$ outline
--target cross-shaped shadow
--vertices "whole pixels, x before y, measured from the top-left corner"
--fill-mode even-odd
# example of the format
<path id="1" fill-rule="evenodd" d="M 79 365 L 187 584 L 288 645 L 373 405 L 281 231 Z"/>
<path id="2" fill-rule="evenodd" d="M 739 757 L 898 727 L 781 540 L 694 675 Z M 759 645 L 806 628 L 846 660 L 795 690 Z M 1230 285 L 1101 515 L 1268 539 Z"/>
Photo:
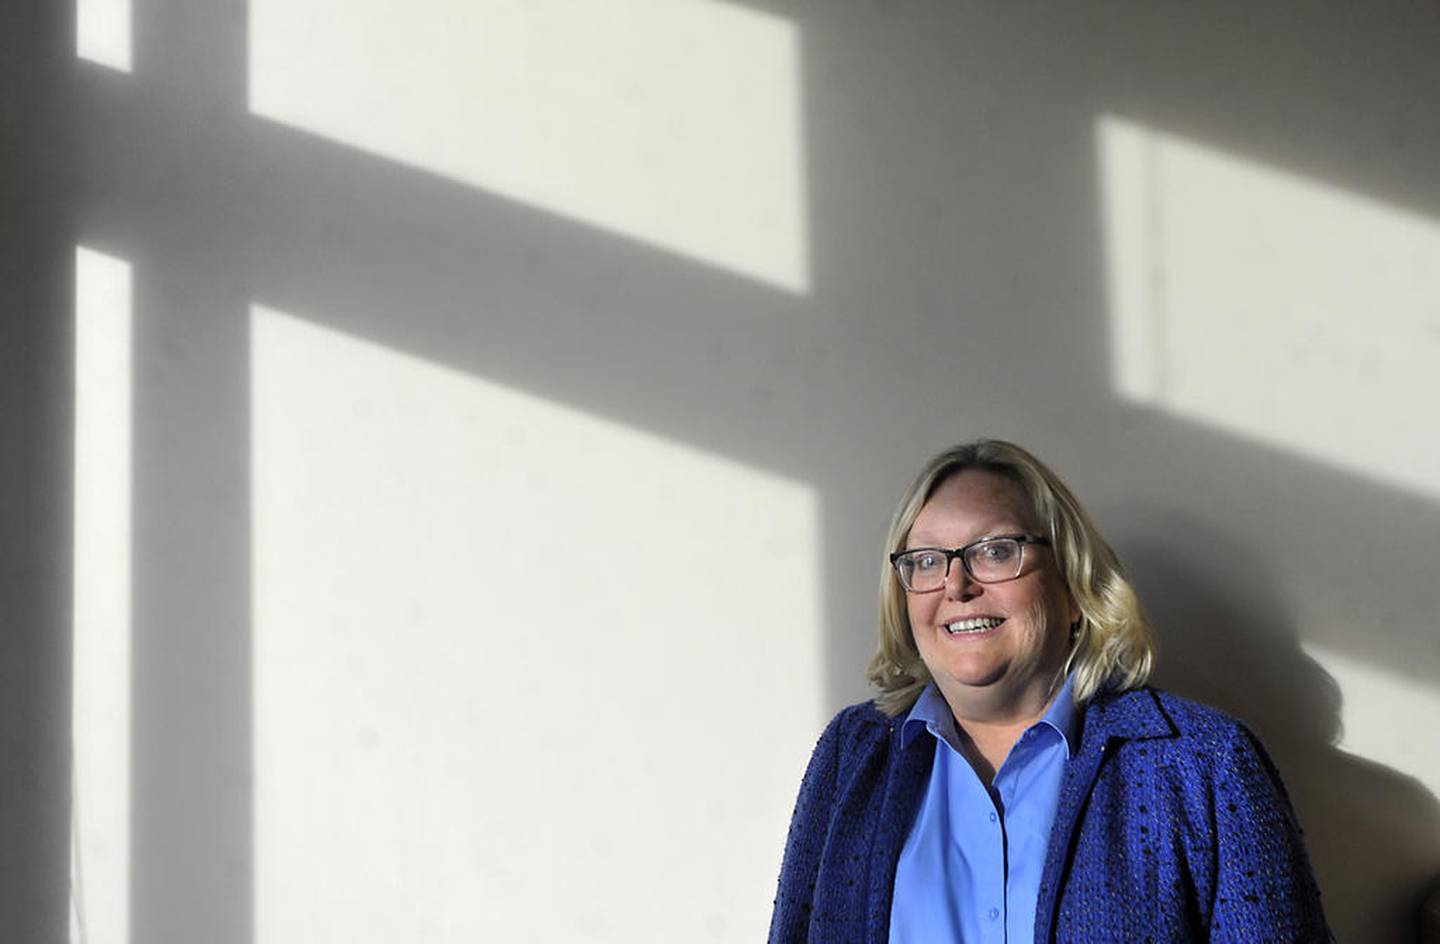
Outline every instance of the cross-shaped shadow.
<path id="1" fill-rule="evenodd" d="M 137 312 L 132 940 L 251 942 L 249 305 L 262 302 L 387 346 L 811 484 L 821 499 L 827 689 L 834 704 L 865 697 L 859 677 L 870 647 L 875 548 L 892 501 L 924 454 L 973 434 L 1008 435 L 1037 449 L 1091 496 L 1132 564 L 1169 652 L 1168 684 L 1247 715 L 1277 752 L 1303 814 L 1336 928 L 1397 940 L 1418 874 L 1440 858 L 1435 799 L 1417 784 L 1332 749 L 1340 705 L 1332 682 L 1297 644 L 1310 635 L 1269 585 L 1271 552 L 1304 561 L 1327 577 L 1341 612 L 1385 611 L 1385 622 L 1324 637 L 1326 644 L 1402 677 L 1434 658 L 1433 539 L 1440 529 L 1436 503 L 1115 397 L 1110 378 L 1093 121 L 1101 112 L 1122 115 L 1440 217 L 1439 124 L 1418 90 L 1437 88 L 1435 11 L 1368 8 L 1365 16 L 1285 4 L 1212 19 L 1181 5 L 1026 9 L 858 1 L 805 7 L 752 3 L 801 24 L 812 290 L 800 296 L 256 118 L 246 107 L 246 10 L 243 1 L 141 0 L 133 77 L 78 66 L 78 214 L 82 240 L 134 263 Z M 1404 564 L 1359 580 L 1333 549 L 1378 530 Z M 1233 547 L 1256 532 L 1209 515 L 1255 515 L 1284 541 Z M 52 872 L 32 879 L 40 891 L 65 880 Z M 917 409 L 919 388 L 944 392 Z"/>

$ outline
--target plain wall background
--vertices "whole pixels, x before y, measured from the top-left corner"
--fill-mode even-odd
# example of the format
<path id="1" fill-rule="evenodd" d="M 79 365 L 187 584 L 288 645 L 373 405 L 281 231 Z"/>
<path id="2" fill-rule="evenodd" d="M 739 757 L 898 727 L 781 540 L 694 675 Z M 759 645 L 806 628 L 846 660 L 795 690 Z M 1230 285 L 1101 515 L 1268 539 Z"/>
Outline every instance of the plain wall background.
<path id="1" fill-rule="evenodd" d="M 368 694 L 379 719 L 419 712 L 404 732 L 441 731 L 372 819 L 401 821 L 355 860 L 407 862 L 399 876 L 345 869 L 343 848 L 308 849 L 354 915 L 387 914 L 386 940 L 458 939 L 486 923 L 464 891 L 514 866 L 511 906 L 553 902 L 547 940 L 655 940 L 684 919 L 716 940 L 747 940 L 766 919 L 786 815 L 811 738 L 830 711 L 864 697 L 880 539 L 895 498 L 929 453 L 976 434 L 1015 438 L 1049 461 L 1088 503 L 1128 564 L 1161 633 L 1161 684 L 1237 713 L 1256 727 L 1287 777 L 1340 940 L 1404 941 L 1421 890 L 1440 873 L 1440 776 L 1432 731 L 1440 684 L 1435 378 L 1391 368 L 1440 345 L 1434 271 L 1402 263 L 1433 258 L 1440 203 L 1439 12 L 1435 6 L 1080 4 L 1058 7 L 912 2 L 743 3 L 733 36 L 772 37 L 766 56 L 790 55 L 798 173 L 801 226 L 786 232 L 804 262 L 778 279 L 667 241 L 665 225 L 628 233 L 619 207 L 644 181 L 579 180 L 597 211 L 582 213 L 421 166 L 430 146 L 409 142 L 404 162 L 251 113 L 251 12 L 243 2 L 136 0 L 131 72 L 73 57 L 71 14 L 36 3 L 4 13 L 3 153 L 5 520 L 3 923 L 17 941 L 60 941 L 66 934 L 71 565 L 72 268 L 76 244 L 128 262 L 135 280 L 129 931 L 135 942 L 340 940 L 303 902 L 273 902 L 264 791 L 283 767 L 264 735 L 309 730 L 293 747 L 322 781 L 387 732 L 326 729 L 338 692 Z M 1116 345 L 1115 252 L 1103 144 L 1107 119 L 1148 132 L 1156 202 L 1188 242 L 1148 235 L 1149 296 L 1175 306 L 1142 313 L 1178 338 L 1208 333 L 1206 355 L 1145 368 L 1193 383 L 1170 398 L 1126 395 Z M 670 562 L 664 597 L 601 554 L 579 563 L 607 576 L 573 597 L 506 599 L 498 571 L 447 569 L 461 554 L 494 555 L 486 514 L 508 547 L 618 546 L 697 545 L 694 564 Z M 1200 211 L 1277 191 L 1303 214 L 1307 191 L 1378 228 L 1330 234 L 1355 265 L 1315 264 L 1331 308 L 1311 321 L 1267 273 L 1305 271 L 1304 227 L 1266 218 L 1206 229 Z M 691 803 L 602 830 L 603 807 L 572 821 L 483 764 L 488 756 L 537 765 L 606 796 L 685 794 Z M 731 193 L 747 124 L 729 113 L 711 161 L 669 166 L 666 143 L 706 123 L 660 100 L 656 176 Z M 465 77 L 437 70 L 423 46 L 375 62 L 365 93 L 449 97 Z M 624 870 L 648 868 L 694 810 L 718 824 L 696 858 L 663 862 L 665 911 L 644 915 Z M 490 821 L 429 823 L 414 809 L 483 807 L 505 782 L 512 847 L 478 867 Z M 531 641 L 556 613 L 612 634 L 561 656 Z M 611 910 L 550 878 L 579 849 L 593 877 L 610 863 Z M 322 623 L 336 635 L 272 658 L 307 671 L 273 684 L 264 641 Z M 414 614 L 416 660 L 401 637 L 369 650 L 364 639 L 433 599 L 439 614 Z M 477 7 L 436 3 L 369 14 L 473 23 Z M 487 153 L 482 115 L 465 114 L 435 140 Z M 616 4 L 618 32 L 663 46 L 641 4 Z M 388 908 L 429 885 L 456 891 L 419 914 Z M 370 98 L 349 102 L 360 129 L 400 121 Z M 459 669 L 446 639 L 495 643 Z M 263 354 L 314 342 L 313 370 Z M 330 786 L 285 811 L 305 819 L 334 796 Z M 635 94 L 678 83 L 673 56 Z M 646 462 L 639 494 L 624 493 L 624 463 Z M 1229 397 L 1256 409 L 1206 416 L 1205 404 Z M 316 41 L 316 66 L 288 81 L 321 81 L 328 48 Z M 792 556 L 765 521 L 796 522 Z M 707 30 L 732 22 L 726 4 L 705 4 Z M 629 731 L 612 753 L 593 747 L 597 731 Z M 266 617 L 274 587 L 296 625 Z M 498 498 L 473 485 L 499 462 Z M 1369 288 L 1359 300 L 1328 289 L 1351 279 Z M 711 898 L 705 876 L 742 876 Z M 512 724 L 486 729 L 502 702 L 513 710 Z M 579 173 L 591 163 L 582 152 L 554 171 Z M 324 568 L 277 568 L 324 552 Z M 434 558 L 410 550 L 444 534 Z M 587 468 L 612 470 L 586 494 Z M 1200 275 L 1216 296 L 1184 294 Z M 563 705 L 577 691 L 605 704 Z"/>

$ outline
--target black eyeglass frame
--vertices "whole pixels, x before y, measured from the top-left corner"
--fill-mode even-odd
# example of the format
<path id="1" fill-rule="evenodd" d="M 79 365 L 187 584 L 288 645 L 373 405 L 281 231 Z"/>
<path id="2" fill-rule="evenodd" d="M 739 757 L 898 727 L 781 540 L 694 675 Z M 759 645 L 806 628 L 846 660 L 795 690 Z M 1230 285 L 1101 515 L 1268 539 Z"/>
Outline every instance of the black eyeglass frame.
<path id="1" fill-rule="evenodd" d="M 1052 542 L 1047 538 L 1020 534 L 1016 535 L 996 535 L 981 539 L 956 549 L 929 547 L 909 548 L 889 554 L 889 561 L 903 589 L 911 593 L 931 593 L 943 590 L 955 558 L 960 560 L 964 571 L 972 579 L 981 584 L 991 584 L 1007 582 L 1018 578 L 1024 566 L 1024 549 L 1026 545 L 1052 546 Z M 997 580 L 982 579 L 973 572 L 966 555 L 971 549 L 1001 540 L 1017 542 L 1020 546 L 1020 557 L 1015 575 Z M 940 585 L 928 590 L 914 590 L 907 586 L 898 566 L 898 560 L 902 557 L 922 551 L 946 555 L 945 576 Z"/>

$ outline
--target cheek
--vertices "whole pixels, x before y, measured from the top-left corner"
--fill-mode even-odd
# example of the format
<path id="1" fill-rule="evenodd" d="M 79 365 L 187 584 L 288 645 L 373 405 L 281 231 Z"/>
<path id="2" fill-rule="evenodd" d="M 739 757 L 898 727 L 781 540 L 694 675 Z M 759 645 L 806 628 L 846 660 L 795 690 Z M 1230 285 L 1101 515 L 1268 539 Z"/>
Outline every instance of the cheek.
<path id="1" fill-rule="evenodd" d="M 936 601 L 930 600 L 931 595 L 907 595 L 907 614 L 912 628 L 927 625 L 933 618 Z"/>
<path id="2" fill-rule="evenodd" d="M 1054 622 L 1052 611 L 1043 599 L 1032 602 L 1024 609 L 1026 630 L 1036 642 L 1046 637 L 1054 628 L 1050 625 Z"/>
<path id="3" fill-rule="evenodd" d="M 1039 598 L 1034 601 L 1033 609 L 1038 610 L 1042 619 L 1053 625 L 1062 625 L 1068 634 L 1068 629 L 1078 616 L 1078 611 L 1069 592 L 1058 578 L 1051 578 L 1040 591 Z"/>
<path id="4" fill-rule="evenodd" d="M 1066 617 L 1066 607 L 1069 601 L 1055 601 L 1043 597 L 1030 603 L 1025 609 L 1027 631 L 1030 635 L 1029 648 L 1038 653 L 1068 647 L 1069 621 Z"/>

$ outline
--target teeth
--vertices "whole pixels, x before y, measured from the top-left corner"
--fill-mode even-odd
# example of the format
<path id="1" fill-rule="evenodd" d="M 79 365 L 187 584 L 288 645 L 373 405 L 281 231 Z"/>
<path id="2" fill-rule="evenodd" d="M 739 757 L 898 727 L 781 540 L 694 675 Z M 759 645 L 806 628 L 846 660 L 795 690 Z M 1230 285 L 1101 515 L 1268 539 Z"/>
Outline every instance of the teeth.
<path id="1" fill-rule="evenodd" d="M 1002 623 L 1004 619 L 987 617 L 957 621 L 946 626 L 947 631 L 952 634 L 978 632 L 994 628 Z"/>

